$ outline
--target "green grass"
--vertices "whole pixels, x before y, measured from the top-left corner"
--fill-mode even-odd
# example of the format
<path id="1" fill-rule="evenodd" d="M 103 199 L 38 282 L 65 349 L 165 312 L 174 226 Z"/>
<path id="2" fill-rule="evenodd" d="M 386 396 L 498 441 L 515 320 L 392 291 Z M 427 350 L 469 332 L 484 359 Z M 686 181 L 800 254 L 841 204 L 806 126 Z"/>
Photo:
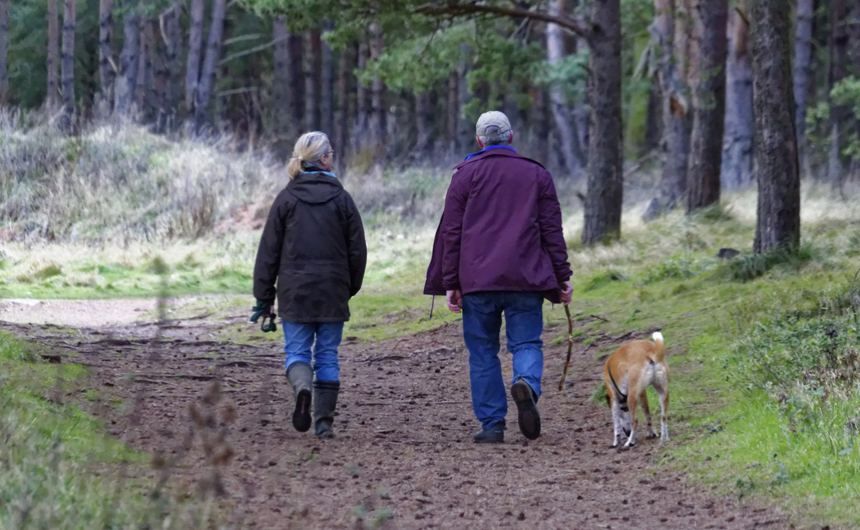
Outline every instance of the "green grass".
<path id="1" fill-rule="evenodd" d="M 107 434 L 101 422 L 73 405 L 59 403 L 67 391 L 79 391 L 86 371 L 79 365 L 45 364 L 31 346 L 0 331 L 0 528 L 40 529 L 145 528 L 193 528 L 199 526 L 190 522 L 201 513 L 201 502 L 196 499 L 179 502 L 170 495 L 150 496 L 156 490 L 154 483 L 139 474 L 147 467 L 147 458 Z M 98 397 L 88 392 L 88 398 Z"/>
<path id="2" fill-rule="evenodd" d="M 628 214 L 622 242 L 586 249 L 572 245 L 569 258 L 575 271 L 573 313 L 598 316 L 576 330 L 584 345 L 595 342 L 599 331 L 616 337 L 631 330 L 661 329 L 666 339 L 673 376 L 670 415 L 670 444 L 658 454 L 663 464 L 686 472 L 692 480 L 733 496 L 776 502 L 795 516 L 801 525 L 826 524 L 860 526 L 860 507 L 851 502 L 860 483 L 856 429 L 860 390 L 828 375 L 828 370 L 844 370 L 850 347 L 857 347 L 857 324 L 852 315 L 850 287 L 860 253 L 860 210 L 808 192 L 805 198 L 802 250 L 796 256 L 748 254 L 754 236 L 754 202 L 749 195 L 726 199 L 729 207 L 688 218 L 678 212 L 644 227 Z M 171 294 L 228 293 L 227 297 L 205 298 L 180 310 L 191 313 L 207 306 L 228 315 L 251 307 L 249 274 L 258 235 L 250 234 L 235 239 L 172 247 L 166 251 L 141 246 L 56 261 L 49 254 L 14 248 L 1 257 L 0 288 L 29 296 L 54 290 L 58 297 L 154 294 L 161 288 L 160 277 L 152 271 L 151 261 L 162 255 L 170 270 L 168 286 Z M 352 316 L 344 335 L 373 340 L 426 330 L 457 319 L 438 297 L 433 320 L 428 319 L 430 299 L 420 293 L 434 229 L 401 226 L 368 230 L 371 253 L 365 287 L 350 303 Z M 549 330 L 563 340 L 567 331 L 563 310 L 547 308 L 545 315 Z M 836 369 L 827 365 L 827 328 L 836 327 L 839 338 Z M 71 278 L 94 273 L 115 287 L 113 293 L 98 285 L 70 286 Z M 573 242 L 581 224 L 577 214 L 565 217 L 566 236 Z M 723 246 L 739 249 L 742 255 L 728 262 L 714 257 Z M 610 352 L 619 345 L 602 342 L 594 357 Z M 247 340 L 247 336 L 229 330 L 222 340 Z M 280 335 L 256 332 L 257 338 L 280 342 Z M 768 385 L 768 370 L 774 370 L 781 383 Z M 600 403 L 602 390 L 595 384 L 594 399 Z M 243 322 L 235 330 L 250 328 Z"/>
<path id="3" fill-rule="evenodd" d="M 599 315 L 608 321 L 592 320 L 582 329 L 585 336 L 600 331 L 615 335 L 633 329 L 661 328 L 666 339 L 673 374 L 669 426 L 672 440 L 661 454 L 661 461 L 723 494 L 777 502 L 803 526 L 828 525 L 860 526 L 860 508 L 854 501 L 860 488 L 860 385 L 851 373 L 860 371 L 857 317 L 859 284 L 849 293 L 856 270 L 860 222 L 828 220 L 806 224 L 801 252 L 793 256 L 769 255 L 760 257 L 744 254 L 728 262 L 713 258 L 720 247 L 749 248 L 753 236 L 752 227 L 729 217 L 715 221 L 666 219 L 637 234 L 628 231 L 625 241 L 591 252 L 585 249 L 572 253 L 571 260 L 585 265 L 574 279 L 574 312 Z M 559 336 L 566 335 L 563 312 L 549 312 L 549 321 L 559 325 Z M 603 405 L 602 385 L 595 384 L 591 399 Z M 611 353 L 619 344 L 609 344 L 594 355 Z M 830 329 L 837 330 L 836 338 L 827 338 Z"/>

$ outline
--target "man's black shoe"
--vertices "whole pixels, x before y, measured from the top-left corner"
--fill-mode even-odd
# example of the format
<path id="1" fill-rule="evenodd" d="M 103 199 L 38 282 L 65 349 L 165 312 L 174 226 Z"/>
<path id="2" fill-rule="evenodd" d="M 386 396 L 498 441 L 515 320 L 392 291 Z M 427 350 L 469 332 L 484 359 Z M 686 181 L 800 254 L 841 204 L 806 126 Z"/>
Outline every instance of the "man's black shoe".
<path id="1" fill-rule="evenodd" d="M 535 402 L 533 391 L 525 381 L 519 379 L 511 386 L 511 395 L 518 408 L 518 421 L 520 429 L 524 436 L 529 440 L 533 440 L 539 437 L 541 428 L 540 417 Z"/>
<path id="2" fill-rule="evenodd" d="M 503 443 L 504 439 L 505 422 L 499 422 L 486 429 L 483 430 L 476 434 L 473 439 L 474 443 L 498 444 Z"/>

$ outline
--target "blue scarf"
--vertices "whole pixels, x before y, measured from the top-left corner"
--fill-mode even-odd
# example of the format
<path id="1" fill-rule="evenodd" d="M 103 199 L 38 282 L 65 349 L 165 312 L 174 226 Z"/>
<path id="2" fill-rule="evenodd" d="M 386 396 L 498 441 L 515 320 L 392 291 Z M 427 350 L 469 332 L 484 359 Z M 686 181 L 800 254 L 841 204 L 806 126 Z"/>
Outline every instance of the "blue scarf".
<path id="1" fill-rule="evenodd" d="M 467 161 L 474 157 L 479 155 L 491 149 L 500 148 L 505 148 L 515 152 L 517 151 L 513 148 L 506 145 L 491 145 L 493 146 L 488 146 L 478 152 L 468 155 L 464 160 Z"/>
<path id="2" fill-rule="evenodd" d="M 312 166 L 305 169 L 308 169 L 298 174 L 300 175 L 316 173 L 321 173 L 331 177 L 337 179 L 336 175 L 330 172 L 324 171 L 318 168 Z"/>

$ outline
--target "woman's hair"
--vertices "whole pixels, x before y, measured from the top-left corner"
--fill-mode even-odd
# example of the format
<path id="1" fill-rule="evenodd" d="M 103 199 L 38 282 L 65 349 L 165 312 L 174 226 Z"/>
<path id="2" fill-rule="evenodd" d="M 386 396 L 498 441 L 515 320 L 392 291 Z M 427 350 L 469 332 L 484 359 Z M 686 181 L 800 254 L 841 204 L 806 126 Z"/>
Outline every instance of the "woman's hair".
<path id="1" fill-rule="evenodd" d="M 295 145 L 292 157 L 287 166 L 287 171 L 291 179 L 295 179 L 306 167 L 318 165 L 323 155 L 331 152 L 331 147 L 329 139 L 325 133 L 317 131 L 306 133 L 299 138 Z"/>

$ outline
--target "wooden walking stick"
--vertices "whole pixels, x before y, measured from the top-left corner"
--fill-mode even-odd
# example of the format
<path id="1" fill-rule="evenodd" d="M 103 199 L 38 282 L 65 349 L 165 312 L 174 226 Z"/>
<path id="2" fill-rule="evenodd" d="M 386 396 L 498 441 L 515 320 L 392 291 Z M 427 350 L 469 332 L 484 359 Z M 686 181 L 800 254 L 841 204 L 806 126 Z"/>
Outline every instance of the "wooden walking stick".
<path id="1" fill-rule="evenodd" d="M 573 322 L 568 306 L 563 306 L 567 317 L 568 323 L 568 349 L 565 363 L 561 380 L 558 386 L 559 391 L 563 390 L 563 385 L 565 380 L 572 352 L 573 340 Z"/>

